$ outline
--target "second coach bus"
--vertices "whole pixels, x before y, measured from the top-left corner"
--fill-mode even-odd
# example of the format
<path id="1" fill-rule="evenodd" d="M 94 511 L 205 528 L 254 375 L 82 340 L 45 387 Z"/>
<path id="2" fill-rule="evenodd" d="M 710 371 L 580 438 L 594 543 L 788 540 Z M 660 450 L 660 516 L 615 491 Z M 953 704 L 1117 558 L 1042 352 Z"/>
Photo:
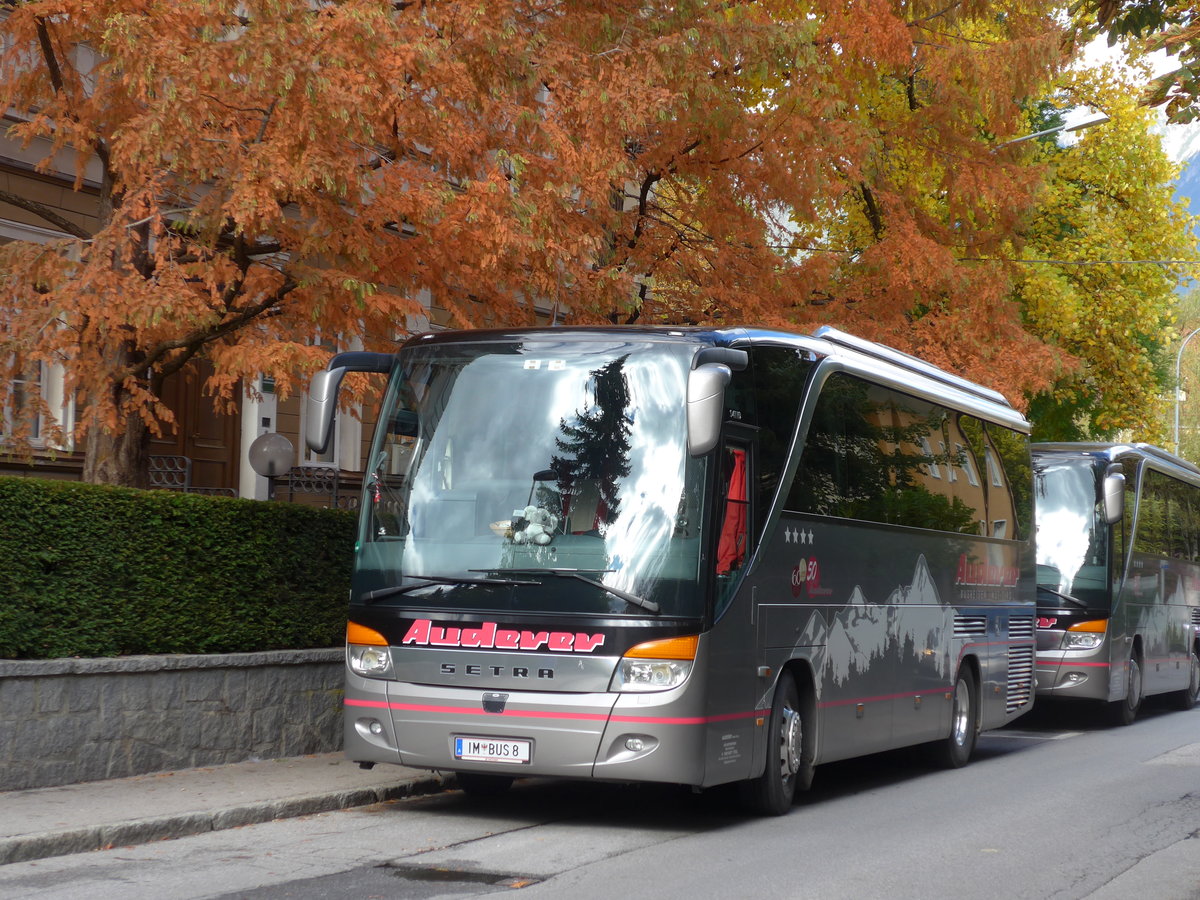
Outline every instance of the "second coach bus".
<path id="1" fill-rule="evenodd" d="M 1039 697 L 1104 703 L 1117 723 L 1133 723 L 1145 696 L 1171 694 L 1182 708 L 1191 709 L 1200 694 L 1200 468 L 1148 444 L 1062 444 L 1034 445 L 1037 539 L 1038 621 L 1037 692 Z"/>
<path id="2" fill-rule="evenodd" d="M 389 374 L 365 480 L 347 631 L 344 750 L 351 760 L 453 771 L 467 792 L 497 792 L 526 775 L 711 786 L 740 781 L 748 804 L 763 813 L 783 814 L 820 763 L 926 742 L 948 767 L 966 763 L 981 730 L 1001 726 L 1032 708 L 1035 619 L 1031 474 L 1026 422 L 1001 396 L 906 355 L 827 328 L 809 336 L 733 328 L 560 328 L 435 333 L 408 339 L 395 354 L 353 353 L 337 355 L 311 386 L 307 441 L 316 449 L 327 443 L 340 378 L 348 370 Z"/>

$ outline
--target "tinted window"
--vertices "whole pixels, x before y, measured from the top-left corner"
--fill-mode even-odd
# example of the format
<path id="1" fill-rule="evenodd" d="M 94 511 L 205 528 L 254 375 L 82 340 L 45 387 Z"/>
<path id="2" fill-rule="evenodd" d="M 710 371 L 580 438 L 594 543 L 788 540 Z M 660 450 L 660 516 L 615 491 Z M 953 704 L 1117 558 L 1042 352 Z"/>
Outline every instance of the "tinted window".
<path id="1" fill-rule="evenodd" d="M 981 534 L 1010 539 L 1022 537 L 1027 526 L 1028 485 L 1020 498 L 1013 489 L 1015 464 L 1024 465 L 1022 478 L 1029 478 L 1028 450 L 1024 438 L 949 409 L 851 376 L 835 374 L 822 387 L 788 498 L 790 510 L 959 533 Z"/>
<path id="2" fill-rule="evenodd" d="M 755 386 L 758 399 L 759 450 L 757 464 L 758 511 L 764 516 L 778 488 L 791 446 L 805 387 L 812 370 L 812 363 L 803 352 L 794 348 L 756 346 L 752 352 Z"/>
<path id="3" fill-rule="evenodd" d="M 1196 488 L 1153 469 L 1146 469 L 1138 513 L 1137 530 L 1134 539 L 1134 551 L 1151 555 L 1196 561 L 1200 558 L 1200 523 L 1197 516 Z"/>

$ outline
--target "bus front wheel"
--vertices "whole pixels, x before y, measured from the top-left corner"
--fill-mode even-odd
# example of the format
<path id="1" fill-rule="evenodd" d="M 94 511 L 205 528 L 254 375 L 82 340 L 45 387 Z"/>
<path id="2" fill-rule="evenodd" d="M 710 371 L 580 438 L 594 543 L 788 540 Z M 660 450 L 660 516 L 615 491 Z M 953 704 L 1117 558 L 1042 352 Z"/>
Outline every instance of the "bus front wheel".
<path id="1" fill-rule="evenodd" d="M 1115 724 L 1126 726 L 1131 725 L 1135 720 L 1141 707 L 1143 690 L 1141 662 L 1136 649 L 1130 656 L 1126 665 L 1126 695 L 1124 699 L 1112 703 L 1110 708 Z"/>
<path id="2" fill-rule="evenodd" d="M 944 768 L 960 768 L 968 762 L 976 745 L 979 729 L 979 719 L 976 707 L 976 681 L 973 670 L 965 664 L 960 670 L 953 689 L 951 717 L 951 730 L 948 737 L 937 744 L 937 759 Z"/>
<path id="3" fill-rule="evenodd" d="M 1195 707 L 1200 697 L 1200 654 L 1194 646 L 1190 653 L 1188 686 L 1177 695 L 1177 707 L 1182 710 L 1190 710 Z"/>
<path id="4" fill-rule="evenodd" d="M 741 783 L 742 802 L 754 812 L 765 815 L 782 815 L 790 811 L 798 784 L 807 787 L 811 780 L 811 768 L 804 751 L 804 725 L 796 683 L 791 674 L 786 672 L 781 675 L 773 701 L 767 737 L 767 757 L 764 772 L 758 777 Z"/>

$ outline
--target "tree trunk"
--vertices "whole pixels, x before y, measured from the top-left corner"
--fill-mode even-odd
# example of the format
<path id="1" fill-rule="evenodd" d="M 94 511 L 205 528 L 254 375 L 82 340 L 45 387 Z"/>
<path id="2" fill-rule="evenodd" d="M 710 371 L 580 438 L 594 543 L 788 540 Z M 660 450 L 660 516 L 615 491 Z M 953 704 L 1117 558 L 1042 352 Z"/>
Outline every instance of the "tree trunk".
<path id="1" fill-rule="evenodd" d="M 139 415 L 133 414 L 124 420 L 122 433 L 114 434 L 97 427 L 88 430 L 82 477 L 84 482 L 139 488 L 149 488 L 149 464 L 150 432 Z"/>

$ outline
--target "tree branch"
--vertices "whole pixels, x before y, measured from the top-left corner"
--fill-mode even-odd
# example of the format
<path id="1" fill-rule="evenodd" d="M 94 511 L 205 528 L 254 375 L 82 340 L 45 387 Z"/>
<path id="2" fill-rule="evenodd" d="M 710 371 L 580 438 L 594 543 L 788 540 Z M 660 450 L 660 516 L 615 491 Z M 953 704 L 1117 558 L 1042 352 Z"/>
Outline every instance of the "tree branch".
<path id="1" fill-rule="evenodd" d="M 39 45 L 49 73 L 52 86 L 56 95 L 65 95 L 65 81 L 52 40 L 47 23 L 47 18 L 37 16 L 36 23 Z M 112 183 L 109 151 L 101 138 L 94 137 L 89 141 L 91 150 L 98 156 L 105 171 L 108 181 Z M 79 125 L 79 120 L 74 114 L 68 111 L 67 118 Z"/>
<path id="2" fill-rule="evenodd" d="M 90 241 L 92 236 L 89 232 L 60 214 L 53 209 L 40 203 L 5 190 L 0 190 L 0 200 L 20 209 L 35 215 L 75 238 L 86 241 Z"/>
<path id="3" fill-rule="evenodd" d="M 162 365 L 159 373 L 164 377 L 178 371 L 201 347 L 237 330 L 258 316 L 267 313 L 281 302 L 288 294 L 299 286 L 299 282 L 288 280 L 275 291 L 259 302 L 238 310 L 236 315 L 214 326 L 195 330 L 180 338 L 159 343 L 147 353 L 136 367 L 128 367 L 119 373 L 118 382 L 125 377 L 139 378 L 144 376 L 145 370 L 154 366 L 175 350 L 189 351 Z"/>
<path id="4" fill-rule="evenodd" d="M 876 242 L 879 242 L 882 238 L 884 227 L 881 213 L 871 189 L 863 182 L 859 187 L 864 204 L 866 216 Z"/>
<path id="5" fill-rule="evenodd" d="M 961 4 L 960 0 L 956 0 L 945 7 L 924 17 L 906 23 L 908 27 L 920 26 L 925 23 L 944 16 L 952 10 L 960 6 Z"/>

